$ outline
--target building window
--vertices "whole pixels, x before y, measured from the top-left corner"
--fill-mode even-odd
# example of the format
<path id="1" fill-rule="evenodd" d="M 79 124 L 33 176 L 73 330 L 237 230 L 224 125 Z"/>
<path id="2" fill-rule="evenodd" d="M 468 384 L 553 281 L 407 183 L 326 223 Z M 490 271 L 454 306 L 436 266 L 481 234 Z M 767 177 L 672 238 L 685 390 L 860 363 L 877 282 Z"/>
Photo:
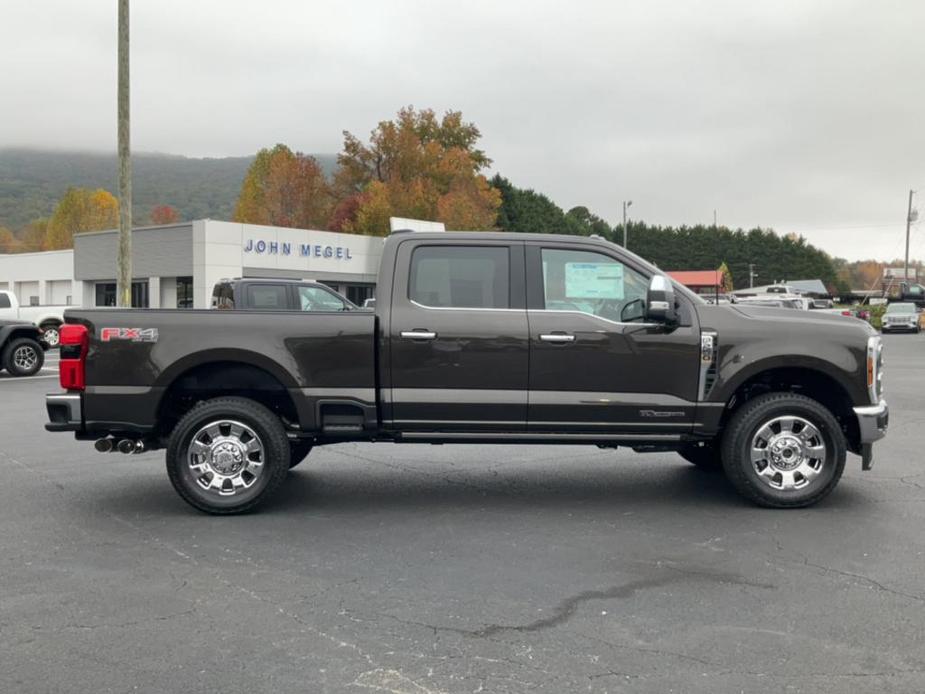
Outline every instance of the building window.
<path id="1" fill-rule="evenodd" d="M 177 308 L 184 309 L 188 309 L 193 308 L 193 277 L 176 277 L 176 286 Z"/>
<path id="2" fill-rule="evenodd" d="M 39 297 L 33 295 L 29 297 L 29 305 L 32 306 L 39 306 Z"/>
<path id="3" fill-rule="evenodd" d="M 346 285 L 346 296 L 351 302 L 361 307 L 366 299 L 373 298 L 374 294 L 375 285 Z"/>
<path id="4" fill-rule="evenodd" d="M 114 283 L 96 283 L 95 288 L 95 305 L 98 307 L 111 307 L 116 306 L 116 289 L 117 285 Z M 132 308 L 146 308 L 149 306 L 148 295 L 148 283 L 145 279 L 141 281 L 134 281 L 132 284 Z"/>
<path id="5" fill-rule="evenodd" d="M 66 295 L 65 305 L 72 305 L 72 295 Z"/>

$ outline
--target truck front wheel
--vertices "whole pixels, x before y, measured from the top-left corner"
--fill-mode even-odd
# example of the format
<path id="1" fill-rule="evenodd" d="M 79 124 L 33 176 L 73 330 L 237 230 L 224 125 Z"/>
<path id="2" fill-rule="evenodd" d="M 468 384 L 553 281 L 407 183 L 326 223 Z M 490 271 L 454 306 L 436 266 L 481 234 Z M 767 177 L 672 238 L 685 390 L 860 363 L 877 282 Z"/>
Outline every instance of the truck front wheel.
<path id="1" fill-rule="evenodd" d="M 236 397 L 223 397 L 203 402 L 184 415 L 171 434 L 166 455 L 166 465 L 169 478 L 175 489 L 186 502 L 204 512 L 223 515 L 245 512 L 254 508 L 275 492 L 285 477 L 290 463 L 289 443 L 280 419 L 264 406 L 248 399 Z"/>
<path id="2" fill-rule="evenodd" d="M 728 423 L 722 442 L 721 455 L 727 477 L 742 495 L 762 506 L 777 508 L 792 508 L 809 506 L 827 496 L 837 484 L 844 470 L 846 451 L 844 435 L 833 414 L 817 401 L 801 395 L 783 392 L 766 394 L 749 401 L 736 412 Z"/>

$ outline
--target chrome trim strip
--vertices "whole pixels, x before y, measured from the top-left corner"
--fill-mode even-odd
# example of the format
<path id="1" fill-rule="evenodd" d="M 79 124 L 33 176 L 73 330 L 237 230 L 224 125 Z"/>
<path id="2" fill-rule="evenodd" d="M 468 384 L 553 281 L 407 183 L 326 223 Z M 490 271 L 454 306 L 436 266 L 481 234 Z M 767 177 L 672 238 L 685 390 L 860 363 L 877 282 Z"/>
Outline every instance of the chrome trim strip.
<path id="1" fill-rule="evenodd" d="M 439 307 L 424 305 L 412 299 L 408 299 L 409 303 L 415 307 L 427 310 L 442 311 L 479 311 L 502 312 L 516 312 L 521 313 L 526 311 L 526 309 L 514 308 L 489 308 L 467 307 Z"/>
<path id="2" fill-rule="evenodd" d="M 567 343 L 575 341 L 575 336 L 570 334 L 541 334 L 539 337 L 540 341 L 554 343 Z"/>
<path id="3" fill-rule="evenodd" d="M 584 316 L 613 325 L 639 327 L 660 327 L 663 323 L 653 322 L 623 322 L 610 320 L 584 311 L 549 309 L 527 309 L 528 315 L 535 313 L 549 313 L 568 314 Z"/>
<path id="4" fill-rule="evenodd" d="M 368 402 L 375 402 L 376 398 L 376 392 L 374 388 L 300 388 L 299 390 L 303 396 L 313 398 L 340 398 L 351 399 Z"/>
<path id="5" fill-rule="evenodd" d="M 424 340 L 431 340 L 436 339 L 438 333 L 431 331 L 420 331 L 411 330 L 407 331 L 401 331 L 400 335 L 403 339 Z"/>
<path id="6" fill-rule="evenodd" d="M 460 404 L 527 405 L 528 390 L 427 388 L 392 388 L 392 402 L 397 405 L 406 404 Z"/>

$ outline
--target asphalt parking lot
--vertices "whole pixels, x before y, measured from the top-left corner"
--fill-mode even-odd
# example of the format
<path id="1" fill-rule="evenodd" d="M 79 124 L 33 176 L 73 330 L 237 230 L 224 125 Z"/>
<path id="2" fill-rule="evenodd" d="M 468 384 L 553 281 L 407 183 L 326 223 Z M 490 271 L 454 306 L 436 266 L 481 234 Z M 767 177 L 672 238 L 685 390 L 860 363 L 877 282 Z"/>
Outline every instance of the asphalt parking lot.
<path id="1" fill-rule="evenodd" d="M 0 379 L 0 692 L 386 692 L 414 694 L 445 692 L 925 692 L 925 336 L 886 336 L 886 386 L 892 414 L 890 435 L 877 448 L 875 469 L 865 474 L 853 455 L 839 489 L 818 507 L 798 511 L 767 511 L 742 502 L 720 476 L 699 471 L 673 454 L 640 454 L 574 447 L 340 445 L 318 450 L 292 474 L 281 495 L 257 514 L 219 519 L 192 511 L 171 490 L 160 453 L 131 456 L 96 454 L 90 444 L 43 432 L 43 393 L 56 389 L 54 360 L 36 379 Z"/>

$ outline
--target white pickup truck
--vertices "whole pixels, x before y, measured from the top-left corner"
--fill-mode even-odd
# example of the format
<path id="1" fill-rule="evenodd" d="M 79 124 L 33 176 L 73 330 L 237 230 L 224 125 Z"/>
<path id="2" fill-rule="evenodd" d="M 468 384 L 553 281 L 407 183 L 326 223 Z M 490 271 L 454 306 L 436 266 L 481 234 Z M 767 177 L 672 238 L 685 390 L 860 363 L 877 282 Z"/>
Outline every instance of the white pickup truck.
<path id="1" fill-rule="evenodd" d="M 33 323 L 43 330 L 43 340 L 51 347 L 57 347 L 59 340 L 59 327 L 64 322 L 63 313 L 67 308 L 78 308 L 74 306 L 21 306 L 16 296 L 12 291 L 0 290 L 0 320 L 18 320 Z"/>

